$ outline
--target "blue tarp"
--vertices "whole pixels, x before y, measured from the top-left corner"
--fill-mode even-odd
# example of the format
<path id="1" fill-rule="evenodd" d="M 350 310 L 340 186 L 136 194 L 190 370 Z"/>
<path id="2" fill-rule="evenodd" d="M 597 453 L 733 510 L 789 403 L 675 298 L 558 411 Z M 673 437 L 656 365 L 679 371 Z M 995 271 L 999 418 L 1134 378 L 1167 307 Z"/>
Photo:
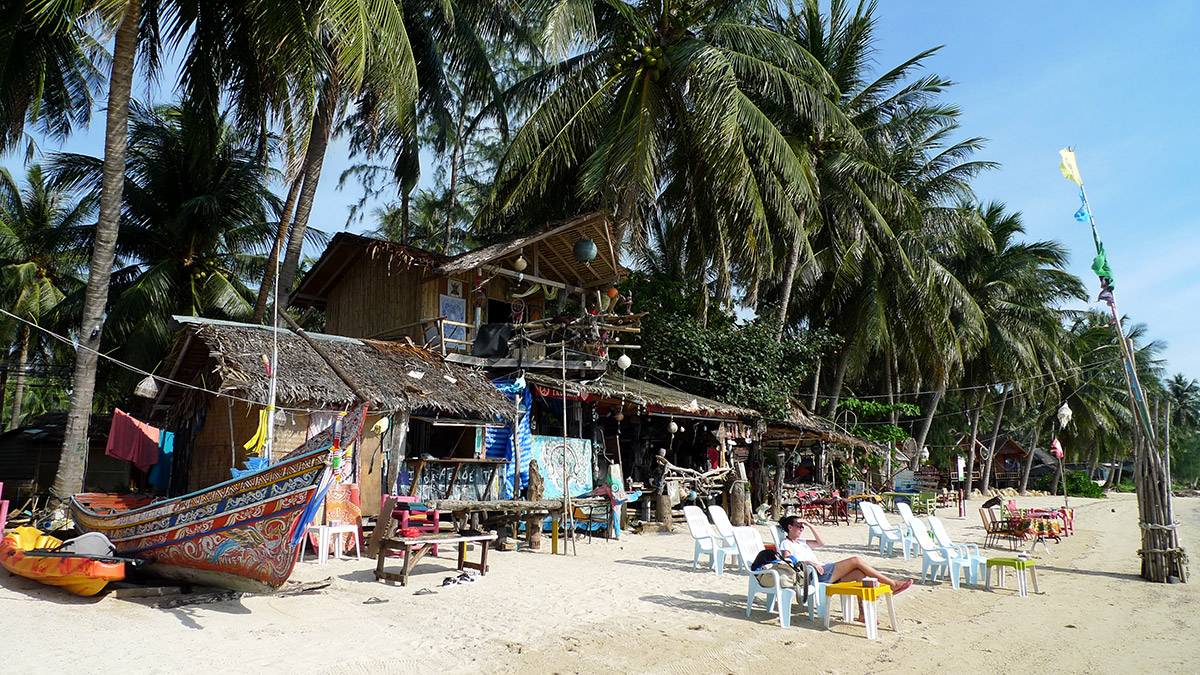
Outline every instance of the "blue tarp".
<path id="1" fill-rule="evenodd" d="M 514 443 L 513 425 L 486 428 L 484 434 L 485 457 L 489 459 L 503 459 L 508 463 L 498 469 L 497 476 L 499 483 L 498 499 L 510 499 L 520 495 L 514 495 L 513 462 L 515 453 L 514 446 L 520 447 L 520 488 L 524 489 L 528 483 L 528 473 L 529 463 L 532 456 L 532 436 L 530 430 L 529 412 L 532 401 L 532 394 L 525 384 L 524 378 L 507 377 L 492 381 L 506 397 L 517 402 L 519 410 L 519 420 L 516 424 L 516 438 Z"/>

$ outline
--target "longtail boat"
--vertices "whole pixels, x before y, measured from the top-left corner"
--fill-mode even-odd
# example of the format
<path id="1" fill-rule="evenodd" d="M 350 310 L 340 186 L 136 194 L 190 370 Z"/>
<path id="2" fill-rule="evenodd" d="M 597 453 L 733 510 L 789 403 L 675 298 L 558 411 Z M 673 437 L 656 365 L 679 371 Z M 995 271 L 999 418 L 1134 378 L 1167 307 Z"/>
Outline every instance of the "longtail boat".
<path id="1" fill-rule="evenodd" d="M 156 501 L 147 495 L 77 494 L 71 498 L 71 511 L 78 529 L 85 532 L 100 532 L 113 542 L 119 555 L 147 560 L 146 572 L 166 578 L 256 593 L 269 593 L 279 588 L 289 577 L 296 562 L 299 545 L 331 479 L 328 459 L 336 441 L 333 429 L 326 429 L 269 467 L 181 497 Z M 346 445 L 358 438 L 366 413 L 365 406 L 347 415 L 339 435 Z"/>

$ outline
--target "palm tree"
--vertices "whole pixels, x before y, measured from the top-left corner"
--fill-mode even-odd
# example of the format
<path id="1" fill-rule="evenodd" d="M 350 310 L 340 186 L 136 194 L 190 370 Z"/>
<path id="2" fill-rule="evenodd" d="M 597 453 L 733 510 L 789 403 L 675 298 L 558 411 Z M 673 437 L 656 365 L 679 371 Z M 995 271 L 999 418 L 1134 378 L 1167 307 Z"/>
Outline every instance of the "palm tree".
<path id="1" fill-rule="evenodd" d="M 494 228 L 547 215 L 544 196 L 553 194 L 560 212 L 603 207 L 614 214 L 616 239 L 646 240 L 651 212 L 656 208 L 706 250 L 717 281 L 718 301 L 730 299 L 733 269 L 737 264 L 770 267 L 772 229 L 800 234 L 805 226 L 796 204 L 810 202 L 811 184 L 802 158 L 793 153 L 769 115 L 778 110 L 794 111 L 818 127 L 838 129 L 850 144 L 859 141 L 856 132 L 832 101 L 836 88 L 812 59 L 797 43 L 764 25 L 756 3 L 743 1 L 693 5 L 681 1 L 586 3 L 566 0 L 551 3 L 539 14 L 551 65 L 509 89 L 484 117 L 510 102 L 534 107 L 515 137 L 498 171 L 493 192 L 477 220 L 481 227 Z"/>
<path id="2" fill-rule="evenodd" d="M 280 206 L 267 187 L 267 174 L 257 154 L 258 138 L 218 118 L 216 125 L 195 107 L 154 107 L 132 104 L 122 234 L 118 249 L 123 266 L 116 272 L 115 299 L 109 310 L 107 342 L 115 347 L 121 360 L 151 371 L 168 348 L 170 334 L 167 326 L 172 313 L 246 321 L 252 313 L 252 293 L 245 283 L 261 273 L 261 258 L 254 253 L 266 250 L 271 235 L 269 223 Z M 57 155 L 53 170 L 67 185 L 92 185 L 101 172 L 101 160 L 79 155 Z"/>
<path id="3" fill-rule="evenodd" d="M 965 242 L 949 251 L 943 262 L 979 309 L 983 319 L 984 342 L 963 369 L 975 379 L 968 384 L 993 386 L 997 383 L 1020 381 L 1038 373 L 1042 355 L 1059 344 L 1062 315 L 1057 308 L 1068 299 L 1086 300 L 1082 281 L 1065 270 L 1069 257 L 1062 244 L 1046 241 L 1024 242 L 1017 239 L 1025 231 L 1020 214 L 1006 211 L 1004 203 L 992 202 L 978 208 L 978 216 L 988 232 L 983 241 Z M 986 492 L 989 485 L 992 461 L 1006 403 L 1012 393 L 1012 387 L 1005 387 L 993 420 L 992 438 L 983 469 L 982 489 Z"/>
<path id="4" fill-rule="evenodd" d="M 1200 426 L 1200 384 L 1194 379 L 1189 380 L 1182 373 L 1178 373 L 1163 383 L 1163 387 L 1171 404 L 1171 424 L 1181 427 L 1193 427 Z"/>
<path id="5" fill-rule="evenodd" d="M 26 370 L 43 337 L 40 332 L 31 331 L 30 325 L 58 324 L 64 315 L 61 306 L 67 296 L 83 285 L 79 275 L 86 260 L 86 249 L 79 246 L 75 233 L 94 212 L 94 199 L 71 200 L 67 194 L 46 184 L 40 167 L 35 165 L 28 169 L 24 191 L 20 189 L 10 173 L 0 168 L 0 272 L 1 308 L 15 316 L 19 323 L 13 350 L 17 355 L 16 377 L 9 428 L 19 426 L 25 392 Z"/>
<path id="6" fill-rule="evenodd" d="M 100 88 L 103 70 L 107 67 L 107 55 L 97 40 L 85 30 L 77 17 L 51 23 L 39 20 L 28 0 L 5 2 L 0 13 L 0 93 L 0 156 L 16 147 L 23 137 L 26 126 L 36 126 L 40 132 L 55 140 L 62 140 L 78 127 L 85 127 L 90 123 L 94 92 Z"/>

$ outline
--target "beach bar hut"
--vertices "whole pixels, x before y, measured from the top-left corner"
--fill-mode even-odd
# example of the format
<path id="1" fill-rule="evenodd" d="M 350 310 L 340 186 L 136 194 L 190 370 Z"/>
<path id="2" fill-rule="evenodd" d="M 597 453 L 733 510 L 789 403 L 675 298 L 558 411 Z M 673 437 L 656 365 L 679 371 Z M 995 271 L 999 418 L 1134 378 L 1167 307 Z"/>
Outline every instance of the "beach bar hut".
<path id="1" fill-rule="evenodd" d="M 279 329 L 276 391 L 275 442 L 270 455 L 275 460 L 332 422 L 337 413 L 351 409 L 359 399 L 355 389 L 365 395 L 370 408 L 361 441 L 338 469 L 360 487 L 363 515 L 377 515 L 381 494 L 389 492 L 387 475 L 397 476 L 405 459 L 423 454 L 433 447 L 453 447 L 460 435 L 458 428 L 438 426 L 411 433 L 405 430 L 429 423 L 421 420 L 446 420 L 468 425 L 505 424 L 515 417 L 515 409 L 481 372 L 449 363 L 438 353 L 404 342 L 386 342 L 307 333 L 324 355 L 291 330 Z M 147 417 L 151 423 L 176 433 L 171 486 L 179 495 L 228 480 L 231 469 L 245 468 L 251 454 L 244 444 L 258 433 L 270 386 L 267 361 L 272 352 L 274 332 L 270 327 L 176 316 L 179 335 L 163 366 L 164 381 Z"/>

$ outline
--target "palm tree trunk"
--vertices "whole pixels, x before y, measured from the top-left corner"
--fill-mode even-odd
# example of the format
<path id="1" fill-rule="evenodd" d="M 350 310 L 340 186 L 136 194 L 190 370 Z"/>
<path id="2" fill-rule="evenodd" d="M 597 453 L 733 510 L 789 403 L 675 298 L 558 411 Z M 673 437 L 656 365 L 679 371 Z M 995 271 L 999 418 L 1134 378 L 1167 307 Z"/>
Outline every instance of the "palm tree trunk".
<path id="1" fill-rule="evenodd" d="M 821 374 L 822 364 L 820 360 L 818 360 L 813 375 L 813 379 L 808 408 L 809 411 L 815 413 L 816 409 L 819 392 L 819 387 Z"/>
<path id="2" fill-rule="evenodd" d="M 333 128 L 340 91 L 337 73 L 331 73 L 318 101 L 307 148 L 302 173 L 304 180 L 298 199 L 295 216 L 290 229 L 287 248 L 278 283 L 280 310 L 288 306 L 293 282 L 297 273 L 304 242 L 304 236 L 322 170 L 323 160 Z"/>
<path id="3" fill-rule="evenodd" d="M 88 431 L 94 396 L 97 362 L 113 264 L 122 202 L 128 132 L 128 117 L 142 4 L 140 0 L 128 0 L 114 40 L 106 118 L 105 152 L 102 168 L 100 203 L 76 353 L 72 395 L 67 420 L 61 457 L 53 488 L 58 495 L 65 498 L 83 488 L 88 448 Z"/>
<path id="4" fill-rule="evenodd" d="M 1036 448 L 1039 440 L 1040 430 L 1040 424 L 1035 419 L 1033 438 L 1025 463 L 1024 469 L 1022 475 L 1019 492 L 1021 495 L 1025 495 L 1028 485 L 1028 481 Z"/>
<path id="5" fill-rule="evenodd" d="M 409 189 L 402 186 L 401 203 L 401 244 L 408 244 L 410 233 L 411 193 Z"/>
<path id="6" fill-rule="evenodd" d="M 1007 401 L 1012 388 L 1006 387 L 1002 396 L 993 426 L 992 436 L 985 465 L 985 469 L 982 478 L 982 493 L 986 495 L 990 485 L 990 481 L 997 439 Z"/>
<path id="7" fill-rule="evenodd" d="M 18 361 L 13 396 L 12 412 L 7 430 L 11 430 L 19 426 L 22 410 L 22 404 L 24 392 L 30 335 L 28 324 L 21 323 L 21 327 L 18 350 Z"/>
<path id="8" fill-rule="evenodd" d="M 966 469 L 966 489 L 963 494 L 964 499 L 969 499 L 973 488 L 973 482 L 972 478 L 975 464 L 975 459 L 978 427 L 984 403 L 987 397 L 987 391 L 986 389 L 980 393 L 978 400 L 978 405 L 972 414 L 969 449 L 967 454 Z"/>
<path id="9" fill-rule="evenodd" d="M 793 238 L 783 276 L 780 303 L 778 314 L 778 325 L 776 329 L 776 340 L 780 342 L 786 322 L 792 292 L 801 249 L 801 238 L 798 231 Z"/>
<path id="10" fill-rule="evenodd" d="M 453 228 L 459 160 L 462 146 L 462 134 L 466 112 L 466 102 L 462 100 L 460 107 L 460 113 L 457 125 L 454 148 L 451 157 L 451 173 L 449 187 L 445 228 L 445 236 L 443 250 L 443 254 L 449 255 Z"/>
<path id="11" fill-rule="evenodd" d="M 930 403 L 929 408 L 923 418 L 920 431 L 916 441 L 916 455 L 912 460 L 912 465 L 914 470 L 919 463 L 921 452 L 924 447 L 925 441 L 932 424 L 932 420 L 934 416 L 947 387 L 947 377 L 943 374 L 939 379 L 939 384 Z"/>
<path id="12" fill-rule="evenodd" d="M 830 390 L 830 400 L 827 414 L 832 422 L 836 416 L 837 409 L 840 396 L 840 390 L 843 384 L 845 375 L 848 369 L 850 354 L 850 344 L 844 341 L 838 354 L 838 360 Z"/>
<path id="13" fill-rule="evenodd" d="M 291 219 L 297 200 L 303 180 L 302 172 L 291 183 L 280 219 L 271 254 L 267 262 L 262 282 L 260 286 L 254 310 L 252 322 L 257 323 L 262 321 L 275 279 L 275 271 L 279 258 L 288 239 Z"/>

